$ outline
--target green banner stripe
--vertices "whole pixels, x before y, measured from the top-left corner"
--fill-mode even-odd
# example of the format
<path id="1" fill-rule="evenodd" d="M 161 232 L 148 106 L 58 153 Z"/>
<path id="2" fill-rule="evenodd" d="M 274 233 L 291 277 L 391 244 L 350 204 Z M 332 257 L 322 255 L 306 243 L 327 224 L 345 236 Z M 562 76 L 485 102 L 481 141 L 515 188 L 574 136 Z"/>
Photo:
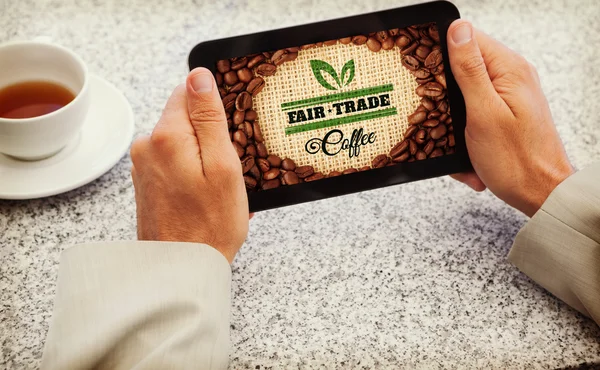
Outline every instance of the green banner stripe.
<path id="1" fill-rule="evenodd" d="M 308 106 L 349 99 L 368 95 L 372 95 L 384 92 L 393 91 L 393 84 L 386 84 L 383 85 L 346 92 L 301 100 L 281 104 L 282 111 L 289 110 Z"/>
<path id="2" fill-rule="evenodd" d="M 302 125 L 285 128 L 286 135 L 289 135 L 318 129 L 352 123 L 371 119 L 375 119 L 392 115 L 396 115 L 397 111 L 395 107 L 392 107 L 381 110 L 353 115 L 340 118 L 336 118 Z"/>

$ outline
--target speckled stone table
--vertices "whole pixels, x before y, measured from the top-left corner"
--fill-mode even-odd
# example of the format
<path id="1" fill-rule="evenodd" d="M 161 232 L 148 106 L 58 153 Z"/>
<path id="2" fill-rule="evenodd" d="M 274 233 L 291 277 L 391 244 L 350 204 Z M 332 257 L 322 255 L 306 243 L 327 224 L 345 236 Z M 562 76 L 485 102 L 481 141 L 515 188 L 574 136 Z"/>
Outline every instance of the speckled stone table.
<path id="1" fill-rule="evenodd" d="M 600 364 L 600 330 L 598 326 L 543 290 L 505 260 L 512 241 L 527 219 L 487 193 L 477 194 L 446 177 L 260 213 L 252 221 L 249 237 L 233 266 L 233 289 L 231 369 L 292 368 L 394 368 L 563 368 L 585 363 Z M 86 0 L 0 0 L 0 42 L 44 35 L 77 51 L 88 62 L 90 70 L 114 83 L 127 96 L 135 113 L 137 134 L 150 132 L 172 88 L 185 79 L 188 49 L 203 40 L 406 5 L 409 1 L 227 0 L 118 1 Z M 0 201 L 0 369 L 33 369 L 39 366 L 51 312 L 60 251 L 74 243 L 135 238 L 135 213 L 132 183 L 129 177 L 130 160 L 127 156 L 103 177 L 75 191 L 45 199 L 29 201 Z M 465 18 L 525 55 L 536 66 L 569 156 L 578 168 L 600 159 L 600 99 L 600 25 L 597 21 L 600 5 L 597 1 L 456 0 Z"/>

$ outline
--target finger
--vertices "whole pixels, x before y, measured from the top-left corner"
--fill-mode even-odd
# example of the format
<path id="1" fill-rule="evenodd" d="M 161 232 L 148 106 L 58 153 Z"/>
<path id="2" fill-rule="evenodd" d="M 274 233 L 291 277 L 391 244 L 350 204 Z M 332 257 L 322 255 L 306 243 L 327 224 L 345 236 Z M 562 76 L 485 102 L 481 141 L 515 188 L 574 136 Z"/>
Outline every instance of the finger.
<path id="1" fill-rule="evenodd" d="M 174 90 L 167 101 L 164 108 L 160 119 L 155 127 L 153 132 L 160 131 L 175 133 L 187 134 L 195 136 L 193 128 L 191 124 L 188 111 L 186 85 L 184 84 L 179 84 Z"/>
<path id="2" fill-rule="evenodd" d="M 204 161 L 208 158 L 221 158 L 224 150 L 228 150 L 233 151 L 228 131 L 227 122 L 221 98 L 216 86 L 214 78 L 211 72 L 205 68 L 196 68 L 189 73 L 186 84 L 187 96 L 187 108 L 191 124 L 196 136 L 201 149 L 201 155 Z"/>
<path id="3" fill-rule="evenodd" d="M 478 192 L 484 191 L 487 187 L 475 172 L 464 172 L 462 173 L 451 174 L 450 177 L 460 182 L 461 182 Z"/>
<path id="4" fill-rule="evenodd" d="M 469 22 L 462 20 L 457 20 L 452 23 L 448 31 L 448 47 L 452 71 L 461 90 L 465 99 L 467 106 L 479 103 L 483 97 L 489 97 L 498 96 L 495 90 L 487 71 L 483 56 L 479 46 L 478 41 L 474 36 L 473 27 Z"/>

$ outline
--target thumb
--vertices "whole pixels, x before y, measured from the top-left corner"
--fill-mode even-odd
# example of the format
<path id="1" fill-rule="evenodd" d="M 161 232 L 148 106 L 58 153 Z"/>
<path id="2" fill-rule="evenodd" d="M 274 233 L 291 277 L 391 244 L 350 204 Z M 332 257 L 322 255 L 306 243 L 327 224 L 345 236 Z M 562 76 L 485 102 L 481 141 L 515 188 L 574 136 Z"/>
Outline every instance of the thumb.
<path id="1" fill-rule="evenodd" d="M 188 75 L 186 83 L 187 101 L 189 117 L 200 147 L 200 153 L 203 160 L 210 158 L 220 158 L 220 153 L 227 149 L 233 149 L 231 143 L 229 136 L 227 122 L 221 98 L 216 86 L 214 78 L 211 72 L 205 68 L 196 68 Z"/>
<path id="2" fill-rule="evenodd" d="M 477 104 L 483 98 L 489 97 L 491 94 L 497 95 L 487 71 L 485 63 L 471 24 L 467 21 L 461 20 L 457 20 L 452 23 L 448 30 L 448 47 L 450 63 L 452 71 L 465 99 L 467 107 L 471 104 Z"/>

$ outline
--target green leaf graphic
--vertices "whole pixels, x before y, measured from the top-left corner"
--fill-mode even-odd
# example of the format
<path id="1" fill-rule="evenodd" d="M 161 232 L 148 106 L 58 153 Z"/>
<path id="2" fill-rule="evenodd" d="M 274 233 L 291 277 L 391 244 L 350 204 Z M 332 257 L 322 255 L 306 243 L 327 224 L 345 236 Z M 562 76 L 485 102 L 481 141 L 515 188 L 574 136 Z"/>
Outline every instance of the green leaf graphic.
<path id="1" fill-rule="evenodd" d="M 343 67 L 340 74 L 341 78 L 340 78 L 342 83 L 340 87 L 346 86 L 352 82 L 354 78 L 355 74 L 355 69 L 354 60 L 349 60 Z M 347 79 L 345 78 L 348 71 L 349 75 Z"/>
<path id="2" fill-rule="evenodd" d="M 310 62 L 313 73 L 318 82 L 325 88 L 331 90 L 337 90 L 337 88 L 328 83 L 323 76 L 321 72 L 326 72 L 336 81 L 339 86 L 341 86 L 340 80 L 337 73 L 331 65 L 326 62 L 319 60 L 311 60 Z"/>

